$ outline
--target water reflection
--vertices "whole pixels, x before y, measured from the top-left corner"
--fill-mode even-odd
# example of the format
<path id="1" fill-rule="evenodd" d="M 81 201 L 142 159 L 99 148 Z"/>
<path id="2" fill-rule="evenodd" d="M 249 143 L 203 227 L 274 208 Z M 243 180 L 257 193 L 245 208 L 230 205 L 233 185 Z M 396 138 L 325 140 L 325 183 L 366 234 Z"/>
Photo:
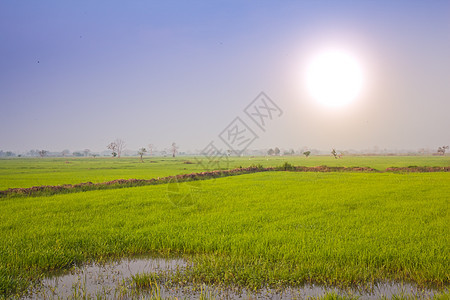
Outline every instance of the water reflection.
<path id="1" fill-rule="evenodd" d="M 174 285 L 168 286 L 160 284 L 152 290 L 135 290 L 131 277 L 137 274 L 172 272 L 177 270 L 182 271 L 188 266 L 188 261 L 179 258 L 169 259 L 144 257 L 142 258 L 130 258 L 104 264 L 90 264 L 61 275 L 45 278 L 39 287 L 35 287 L 25 299 L 81 298 L 85 299 L 98 297 L 112 299 L 132 299 L 136 298 L 147 299 L 157 296 L 162 298 L 197 299 L 201 296 L 216 299 L 307 299 L 311 297 L 319 297 L 332 292 L 341 295 L 349 295 L 363 299 L 379 299 L 383 297 L 390 299 L 395 295 L 410 296 L 416 299 L 430 299 L 439 291 L 431 289 L 422 289 L 410 284 L 388 283 L 378 283 L 371 289 L 349 289 L 344 291 L 336 288 L 313 285 L 305 285 L 301 287 L 289 288 L 281 290 L 267 289 L 262 289 L 257 292 L 237 289 L 232 287 L 219 287 L 203 285 L 197 286 L 178 286 Z"/>

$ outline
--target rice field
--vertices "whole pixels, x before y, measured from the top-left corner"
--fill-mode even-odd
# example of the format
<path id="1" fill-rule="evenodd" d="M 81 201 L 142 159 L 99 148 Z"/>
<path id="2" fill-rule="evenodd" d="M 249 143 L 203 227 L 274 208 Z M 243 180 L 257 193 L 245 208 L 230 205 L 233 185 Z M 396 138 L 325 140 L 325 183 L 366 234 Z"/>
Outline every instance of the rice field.
<path id="1" fill-rule="evenodd" d="M 310 283 L 340 287 L 367 286 L 378 282 L 395 281 L 411 282 L 424 287 L 434 286 L 444 293 L 449 286 L 450 218 L 449 214 L 450 176 L 449 172 L 416 173 L 292 172 L 276 171 L 242 175 L 201 181 L 196 186 L 183 182 L 177 192 L 182 196 L 189 195 L 188 201 L 175 203 L 171 200 L 168 184 L 45 196 L 0 198 L 0 297 L 20 295 L 41 277 L 88 262 L 145 254 L 167 257 L 182 257 L 193 266 L 171 278 L 176 281 L 252 289 L 290 287 Z M 116 159 L 20 159 L 0 160 L 0 175 L 1 189 L 47 184 L 51 185 L 92 181 L 99 182 L 121 178 L 149 178 L 202 171 L 198 164 L 184 163 L 194 158 L 161 158 L 141 163 L 136 158 Z M 350 157 L 342 159 L 316 157 L 244 158 L 230 158 L 229 168 L 259 164 L 268 167 L 288 162 L 294 165 L 367 166 L 381 170 L 394 166 L 450 166 L 448 157 Z"/>
<path id="2" fill-rule="evenodd" d="M 206 161 L 205 157 L 144 157 L 144 164 L 136 157 L 123 157 L 119 159 L 106 158 L 102 157 L 94 158 L 22 158 L 0 159 L 0 190 L 11 188 L 21 188 L 44 185 L 78 184 L 84 182 L 91 182 L 96 183 L 120 179 L 147 179 L 187 173 L 205 171 L 204 165 L 197 163 Z M 222 159 L 218 166 L 223 169 L 229 169 L 254 165 L 262 165 L 266 167 L 272 167 L 279 166 L 286 162 L 298 166 L 321 166 L 319 165 L 350 167 L 356 166 L 361 167 L 369 167 L 379 170 L 384 170 L 389 167 L 428 166 L 436 166 L 445 167 L 450 166 L 450 158 L 438 156 L 351 156 L 335 159 L 331 156 L 312 156 L 307 158 L 303 156 L 269 156 L 265 157 L 233 157 Z"/>

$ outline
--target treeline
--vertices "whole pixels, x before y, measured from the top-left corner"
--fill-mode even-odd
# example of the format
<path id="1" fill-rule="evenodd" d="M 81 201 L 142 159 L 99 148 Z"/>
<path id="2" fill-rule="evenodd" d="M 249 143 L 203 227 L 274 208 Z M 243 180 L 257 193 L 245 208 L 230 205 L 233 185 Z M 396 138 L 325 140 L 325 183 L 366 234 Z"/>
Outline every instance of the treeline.
<path id="1" fill-rule="evenodd" d="M 17 154 L 11 151 L 6 151 L 0 150 L 0 157 L 15 157 L 19 155 L 15 155 Z"/>

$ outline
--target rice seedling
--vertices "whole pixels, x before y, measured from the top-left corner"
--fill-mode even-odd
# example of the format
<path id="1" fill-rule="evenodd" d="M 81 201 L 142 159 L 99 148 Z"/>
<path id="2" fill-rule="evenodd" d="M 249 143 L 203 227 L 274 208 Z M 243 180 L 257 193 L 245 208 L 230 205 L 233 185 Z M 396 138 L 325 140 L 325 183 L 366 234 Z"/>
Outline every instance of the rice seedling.
<path id="1" fill-rule="evenodd" d="M 19 287 L 13 282 L 31 280 L 40 274 L 107 256 L 121 256 L 139 253 L 171 253 L 193 256 L 194 267 L 183 273 L 184 279 L 211 284 L 238 285 L 255 289 L 265 285 L 282 286 L 313 282 L 345 285 L 383 280 L 409 280 L 424 284 L 448 285 L 448 173 L 411 174 L 319 173 L 261 173 L 224 178 L 205 183 L 193 207 L 177 209 L 172 207 L 165 197 L 164 186 L 153 186 L 114 191 L 99 191 L 46 197 L 20 198 L 1 201 L 2 212 L 1 274 L 3 293 L 13 292 Z"/>
<path id="2" fill-rule="evenodd" d="M 46 185 L 78 184 L 84 182 L 100 183 L 120 179 L 146 179 L 205 171 L 200 163 L 202 157 L 194 158 L 187 157 L 169 158 L 165 157 L 149 158 L 142 164 L 137 157 L 124 157 L 119 159 L 103 158 L 24 158 L 0 159 L 0 190 Z M 265 167 L 276 167 L 288 163 L 292 165 L 309 167 L 325 165 L 332 167 L 369 167 L 379 170 L 384 170 L 390 167 L 427 166 L 449 167 L 450 163 L 450 157 L 430 156 L 349 156 L 342 159 L 336 159 L 326 156 L 313 156 L 306 158 L 302 156 L 269 156 L 265 157 L 231 157 L 220 166 L 229 169 L 261 165 Z M 194 163 L 186 165 L 186 161 Z"/>
<path id="3" fill-rule="evenodd" d="M 170 276 L 172 284 L 185 283 L 214 286 L 231 286 L 253 290 L 268 287 L 276 289 L 311 283 L 344 288 L 354 286 L 369 287 L 379 282 L 392 281 L 412 282 L 420 286 L 446 289 L 449 285 L 449 214 L 450 174 L 446 172 L 423 173 L 387 172 L 303 172 L 271 171 L 206 180 L 195 194 L 193 205 L 185 207 L 174 206 L 167 197 L 167 184 L 136 187 L 126 189 L 100 190 L 29 197 L 3 198 L 0 202 L 0 297 L 19 295 L 44 276 L 85 263 L 141 254 L 151 254 L 163 257 L 181 256 L 190 262 L 189 267 Z M 86 295 L 82 288 L 77 290 L 77 296 Z M 143 278 L 137 278 L 141 285 L 145 287 Z"/>

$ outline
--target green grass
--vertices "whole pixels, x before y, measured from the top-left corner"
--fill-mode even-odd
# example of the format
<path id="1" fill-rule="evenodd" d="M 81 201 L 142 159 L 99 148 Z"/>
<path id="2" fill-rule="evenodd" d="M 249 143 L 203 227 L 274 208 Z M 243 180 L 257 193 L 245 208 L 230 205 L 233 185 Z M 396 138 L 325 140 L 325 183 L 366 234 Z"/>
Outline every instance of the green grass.
<path id="1" fill-rule="evenodd" d="M 312 300 L 356 300 L 360 299 L 358 297 L 346 296 L 340 295 L 334 292 L 326 294 L 322 297 L 311 297 L 307 299 Z"/>
<path id="2" fill-rule="evenodd" d="M 22 158 L 0 159 L 0 190 L 11 188 L 21 188 L 34 186 L 47 185 L 75 184 L 83 182 L 91 182 L 96 183 L 109 181 L 117 179 L 128 179 L 132 178 L 145 179 L 188 173 L 205 171 L 204 167 L 196 162 L 195 157 L 159 158 L 145 158 L 145 162 L 141 163 L 137 157 L 124 157 L 119 159 L 105 158 Z M 330 156 L 315 156 L 307 158 L 296 156 L 271 157 L 230 157 L 229 162 L 223 160 L 220 166 L 226 168 L 246 167 L 260 164 L 266 167 L 281 165 L 286 162 L 299 166 L 317 166 L 321 165 L 355 167 L 371 167 L 379 170 L 383 170 L 389 167 L 428 166 L 450 166 L 450 157 L 432 156 L 382 156 L 374 157 L 352 156 L 335 159 Z M 191 161 L 195 164 L 185 164 L 184 161 Z"/>
<path id="3" fill-rule="evenodd" d="M 170 158 L 162 158 L 148 159 L 142 164 L 138 158 L 123 158 L 119 159 L 103 158 L 45 158 L 41 159 L 31 158 L 24 158 L 22 159 L 0 159 L 0 190 L 18 187 L 27 187 L 43 185 L 51 185 L 74 184 L 84 182 L 91 182 L 96 183 L 109 181 L 117 179 L 128 179 L 133 178 L 146 179 L 193 172 L 201 170 L 200 165 L 196 164 L 184 164 L 188 159 L 178 158 L 174 159 Z"/>
<path id="4" fill-rule="evenodd" d="M 167 185 L 150 186 L 39 197 L 4 199 L 0 201 L 0 295 L 10 295 L 21 291 L 33 280 L 42 275 L 88 261 L 146 253 L 184 255 L 194 262 L 194 267 L 179 275 L 190 281 L 209 284 L 236 285 L 249 288 L 272 286 L 296 285 L 309 282 L 346 286 L 384 280 L 407 280 L 423 285 L 449 286 L 449 216 L 450 174 L 445 172 L 400 174 L 388 173 L 305 173 L 271 172 L 252 174 L 202 181 L 201 188 L 193 191 L 193 201 L 184 206 L 175 206 L 167 197 Z M 133 164 L 124 160 L 118 164 Z"/>

